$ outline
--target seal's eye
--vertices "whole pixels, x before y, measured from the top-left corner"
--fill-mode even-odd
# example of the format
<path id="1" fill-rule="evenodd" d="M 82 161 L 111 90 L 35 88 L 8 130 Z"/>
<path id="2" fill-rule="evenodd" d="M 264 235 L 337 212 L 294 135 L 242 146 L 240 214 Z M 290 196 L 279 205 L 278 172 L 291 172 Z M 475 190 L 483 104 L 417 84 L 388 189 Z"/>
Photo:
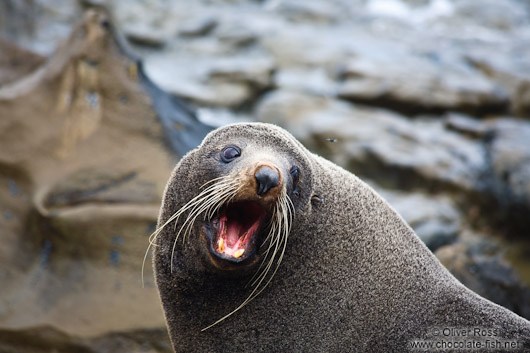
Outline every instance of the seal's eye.
<path id="1" fill-rule="evenodd" d="M 224 147 L 220 154 L 221 158 L 221 159 L 224 163 L 228 163 L 230 162 L 241 155 L 241 151 L 238 147 L 233 145 L 229 145 L 229 146 Z"/>

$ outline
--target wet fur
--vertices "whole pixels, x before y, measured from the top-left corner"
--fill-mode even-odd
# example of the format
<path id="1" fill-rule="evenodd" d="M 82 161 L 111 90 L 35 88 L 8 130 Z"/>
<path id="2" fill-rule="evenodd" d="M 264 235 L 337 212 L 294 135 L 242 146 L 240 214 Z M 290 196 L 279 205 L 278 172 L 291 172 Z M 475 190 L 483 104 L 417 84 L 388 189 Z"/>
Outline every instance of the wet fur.
<path id="1" fill-rule="evenodd" d="M 466 288 L 445 269 L 398 214 L 366 184 L 355 176 L 330 162 L 309 152 L 287 132 L 275 126 L 263 124 L 240 124 L 222 128 L 209 134 L 201 146 L 184 157 L 173 171 L 166 189 L 159 220 L 160 226 L 187 201 L 197 195 L 200 187 L 204 182 L 229 172 L 231 167 L 219 166 L 212 153 L 230 143 L 243 144 L 248 140 L 260 148 L 242 146 L 241 161 L 267 148 L 284 161 L 298 164 L 301 173 L 299 192 L 293 199 L 295 214 L 284 258 L 269 286 L 250 303 L 229 318 L 205 331 L 201 330 L 233 310 L 247 298 L 252 289 L 247 286 L 253 270 L 236 276 L 222 274 L 205 261 L 204 249 L 191 239 L 176 249 L 172 273 L 170 259 L 175 234 L 170 226 L 161 232 L 154 253 L 155 276 L 174 349 L 178 352 L 406 352 L 411 339 L 429 338 L 433 327 L 475 328 L 497 328 L 502 336 L 496 339 L 517 339 L 528 350 L 530 346 L 530 322 L 507 310 L 480 297 Z M 310 201 L 317 194 L 324 202 Z M 190 238 L 199 230 L 195 227 Z"/>

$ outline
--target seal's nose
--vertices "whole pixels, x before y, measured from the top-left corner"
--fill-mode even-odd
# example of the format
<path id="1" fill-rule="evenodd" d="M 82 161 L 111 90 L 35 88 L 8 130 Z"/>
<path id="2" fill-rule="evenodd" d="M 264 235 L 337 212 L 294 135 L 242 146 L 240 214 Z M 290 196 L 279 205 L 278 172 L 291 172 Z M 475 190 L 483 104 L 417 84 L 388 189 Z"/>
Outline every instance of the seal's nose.
<path id="1" fill-rule="evenodd" d="M 279 175 L 277 170 L 271 168 L 266 166 L 263 166 L 255 173 L 255 177 L 258 185 L 258 189 L 257 193 L 259 196 L 263 196 L 265 194 L 270 190 L 279 185 Z"/>

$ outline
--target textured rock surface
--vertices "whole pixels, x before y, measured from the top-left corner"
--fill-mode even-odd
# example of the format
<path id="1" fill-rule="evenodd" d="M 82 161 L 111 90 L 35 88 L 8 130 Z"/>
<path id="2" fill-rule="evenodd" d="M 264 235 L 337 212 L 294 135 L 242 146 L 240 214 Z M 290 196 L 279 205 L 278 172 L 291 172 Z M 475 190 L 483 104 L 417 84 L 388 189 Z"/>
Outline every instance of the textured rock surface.
<path id="1" fill-rule="evenodd" d="M 275 123 L 284 127 L 293 132 L 304 144 L 321 151 L 340 165 L 346 166 L 357 173 L 371 178 L 385 185 L 403 188 L 412 188 L 423 187 L 431 190 L 442 187 L 457 189 L 468 192 L 481 191 L 484 187 L 480 179 L 486 167 L 485 149 L 482 145 L 446 129 L 441 120 L 432 119 L 410 120 L 403 116 L 387 110 L 356 106 L 343 101 L 288 91 L 275 91 L 260 102 L 257 109 L 257 120 Z M 338 141 L 329 143 L 329 137 Z M 388 173 L 381 173 L 384 169 Z"/>
<path id="2" fill-rule="evenodd" d="M 75 29 L 72 36 L 40 67 L 26 76 L 0 88 L 0 140 L 2 144 L 0 151 L 0 221 L 2 244 L 0 251 L 0 279 L 3 284 L 0 289 L 0 327 L 8 329 L 23 329 L 39 325 L 50 325 L 72 336 L 100 335 L 112 331 L 122 331 L 163 326 L 163 320 L 152 278 L 148 278 L 146 289 L 141 287 L 140 272 L 148 234 L 156 221 L 161 194 L 175 158 L 165 143 L 164 132 L 148 97 L 130 71 L 132 63 L 121 55 L 102 23 L 103 16 L 90 11 Z"/>
<path id="3" fill-rule="evenodd" d="M 376 190 L 385 198 L 414 230 L 429 248 L 434 251 L 442 246 L 456 242 L 462 226 L 461 214 L 450 198 L 441 196 L 431 196 L 419 193 L 404 193 L 386 190 Z"/>
<path id="4" fill-rule="evenodd" d="M 173 352 L 165 328 L 146 330 L 135 330 L 127 332 L 114 332 L 95 337 L 85 338 L 68 335 L 49 326 L 40 326 L 22 330 L 4 330 L 0 329 L 0 351 L 4 353 L 46 353 L 50 352 L 59 353 L 120 353 L 147 352 L 168 353 Z"/>
<path id="5" fill-rule="evenodd" d="M 180 55 L 176 58 L 173 56 L 162 55 L 149 58 L 146 62 L 146 73 L 163 88 L 178 96 L 183 97 L 202 105 L 230 107 L 239 106 L 254 99 L 255 94 L 271 86 L 273 65 L 272 60 L 261 57 L 243 56 L 217 56 L 214 61 L 209 57 L 202 57 L 191 55 L 187 57 Z"/>
<path id="6" fill-rule="evenodd" d="M 511 119 L 499 119 L 491 123 L 491 141 L 489 144 L 488 154 L 490 159 L 493 176 L 493 182 L 494 194 L 498 201 L 503 211 L 502 218 L 510 223 L 514 223 L 524 231 L 530 229 L 530 122 Z"/>
<path id="7" fill-rule="evenodd" d="M 13 82 L 35 70 L 43 63 L 45 59 L 44 57 L 34 53 L 20 48 L 8 41 L 0 39 L 0 86 Z"/>
<path id="8" fill-rule="evenodd" d="M 442 263 L 465 285 L 478 293 L 491 300 L 516 312 L 525 317 L 530 317 L 530 304 L 527 299 L 530 297 L 530 289 L 521 284 L 519 275 L 510 266 L 503 258 L 502 252 L 499 248 L 499 245 L 491 241 L 481 239 L 470 243 L 462 242 L 444 247 L 438 250 L 436 254 Z"/>

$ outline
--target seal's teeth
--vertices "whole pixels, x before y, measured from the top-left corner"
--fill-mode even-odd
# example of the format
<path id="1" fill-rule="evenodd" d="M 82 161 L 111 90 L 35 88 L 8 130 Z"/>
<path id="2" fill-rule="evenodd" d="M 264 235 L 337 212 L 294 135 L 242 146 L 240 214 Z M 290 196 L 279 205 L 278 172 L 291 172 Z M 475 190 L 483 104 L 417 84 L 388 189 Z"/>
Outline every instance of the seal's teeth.
<path id="1" fill-rule="evenodd" d="M 246 250 L 242 249 L 238 249 L 238 250 L 234 252 L 233 256 L 234 258 L 238 258 L 241 257 L 241 256 L 244 252 Z"/>
<path id="2" fill-rule="evenodd" d="M 224 252 L 225 248 L 224 243 L 224 241 L 222 237 L 219 238 L 218 246 L 219 252 Z"/>

